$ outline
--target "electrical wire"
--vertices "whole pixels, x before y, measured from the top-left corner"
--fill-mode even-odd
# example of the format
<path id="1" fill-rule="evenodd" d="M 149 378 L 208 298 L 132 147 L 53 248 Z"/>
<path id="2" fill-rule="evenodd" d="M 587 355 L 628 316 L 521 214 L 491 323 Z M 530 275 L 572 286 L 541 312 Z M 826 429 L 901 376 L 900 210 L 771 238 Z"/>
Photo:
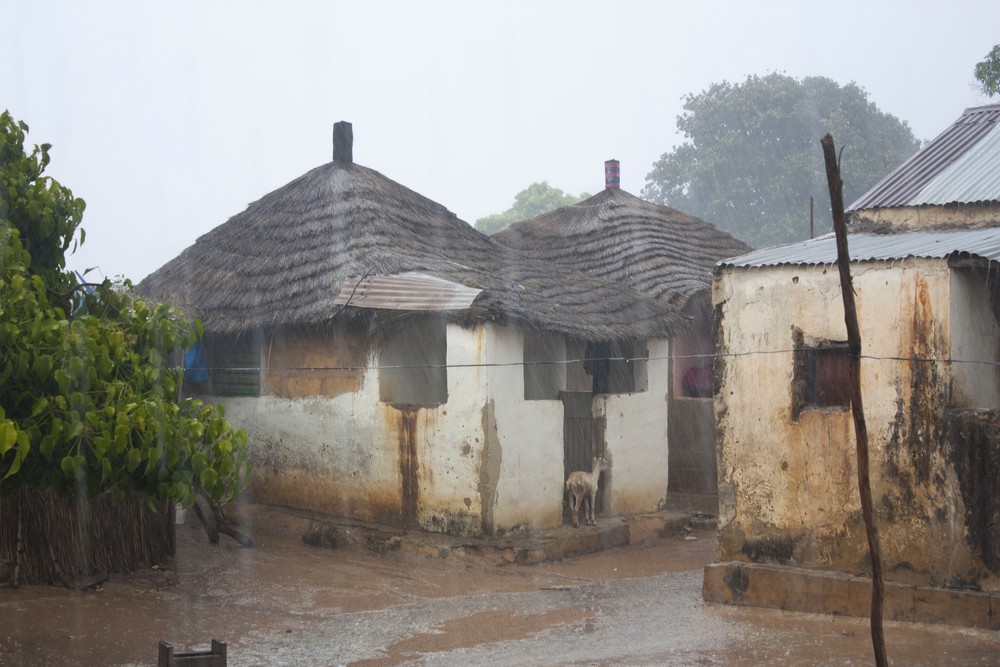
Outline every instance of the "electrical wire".
<path id="1" fill-rule="evenodd" d="M 268 367 L 238 366 L 208 367 L 204 370 L 219 372 L 356 372 L 370 370 L 439 369 L 494 368 L 510 367 L 571 365 L 599 361 L 627 363 L 673 360 L 710 360 L 756 356 L 787 355 L 815 348 L 790 348 L 775 350 L 683 355 L 667 355 L 632 357 L 594 357 L 552 360 L 536 360 L 532 361 L 485 363 L 419 364 L 398 364 L 355 366 Z M 1000 366 L 1000 361 L 971 360 L 931 357 L 881 356 L 862 354 L 859 358 L 875 361 L 920 362 L 953 365 L 971 364 L 975 365 Z M 174 370 L 182 370 L 182 367 L 170 367 Z"/>

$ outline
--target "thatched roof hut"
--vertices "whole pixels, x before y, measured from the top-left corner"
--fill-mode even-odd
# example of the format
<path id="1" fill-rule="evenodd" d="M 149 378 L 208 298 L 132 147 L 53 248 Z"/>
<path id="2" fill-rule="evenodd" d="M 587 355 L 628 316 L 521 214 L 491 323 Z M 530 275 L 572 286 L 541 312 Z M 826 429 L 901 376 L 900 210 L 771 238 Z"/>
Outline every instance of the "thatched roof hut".
<path id="1" fill-rule="evenodd" d="M 205 235 L 136 286 L 138 295 L 172 303 L 201 318 L 208 331 L 238 333 L 257 328 L 322 325 L 338 313 L 348 317 L 356 308 L 337 305 L 337 297 L 347 282 L 360 276 L 383 276 L 416 273 L 483 290 L 467 309 L 453 315 L 468 321 L 515 320 L 527 327 L 564 333 L 588 340 L 668 337 L 687 324 L 674 307 L 650 300 L 625 286 L 524 257 L 524 253 L 496 243 L 443 207 L 372 169 L 353 163 L 350 124 L 336 124 L 334 159 L 268 194 Z"/>
<path id="2" fill-rule="evenodd" d="M 647 296 L 663 299 L 681 308 L 695 293 L 710 291 L 713 266 L 717 261 L 749 252 L 752 248 L 729 234 L 702 220 L 668 207 L 645 201 L 609 184 L 602 192 L 582 202 L 515 224 L 490 238 L 548 264 L 576 267 L 595 277 L 628 285 Z"/>

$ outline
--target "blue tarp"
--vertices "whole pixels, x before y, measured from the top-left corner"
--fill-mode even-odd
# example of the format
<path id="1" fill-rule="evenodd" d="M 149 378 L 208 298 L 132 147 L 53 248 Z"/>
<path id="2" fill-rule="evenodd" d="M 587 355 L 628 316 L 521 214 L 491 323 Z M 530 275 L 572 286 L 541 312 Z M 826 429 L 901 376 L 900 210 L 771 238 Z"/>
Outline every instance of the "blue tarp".
<path id="1" fill-rule="evenodd" d="M 208 375 L 207 362 L 203 342 L 199 339 L 192 347 L 185 351 L 184 356 L 184 369 L 185 379 L 192 383 L 200 383 L 208 381 Z"/>

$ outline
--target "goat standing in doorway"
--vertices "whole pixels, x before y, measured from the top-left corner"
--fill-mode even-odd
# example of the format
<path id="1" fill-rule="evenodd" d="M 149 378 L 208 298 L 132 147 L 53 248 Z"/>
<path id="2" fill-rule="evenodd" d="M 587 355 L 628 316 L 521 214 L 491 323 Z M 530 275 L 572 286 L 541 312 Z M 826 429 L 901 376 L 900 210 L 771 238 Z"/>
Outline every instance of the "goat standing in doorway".
<path id="1" fill-rule="evenodd" d="M 604 457 L 598 458 L 594 457 L 591 472 L 581 471 L 571 472 L 567 478 L 565 489 L 569 493 L 573 524 L 575 528 L 579 528 L 578 514 L 581 503 L 584 507 L 586 525 L 596 525 L 594 510 L 599 477 L 602 471 L 607 470 L 608 464 Z"/>

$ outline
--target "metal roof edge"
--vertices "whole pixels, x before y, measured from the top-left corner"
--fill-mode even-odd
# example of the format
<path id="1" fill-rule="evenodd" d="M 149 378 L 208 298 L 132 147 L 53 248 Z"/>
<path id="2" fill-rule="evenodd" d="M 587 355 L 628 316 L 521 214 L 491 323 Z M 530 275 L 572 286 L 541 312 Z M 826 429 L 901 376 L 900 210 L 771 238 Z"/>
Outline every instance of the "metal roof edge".
<path id="1" fill-rule="evenodd" d="M 899 261 L 910 258 L 943 259 L 957 253 L 992 261 L 1000 261 L 1000 227 L 936 231 L 919 230 L 894 234 L 857 233 L 848 235 L 848 249 L 852 262 L 873 261 Z M 836 237 L 831 233 L 808 241 L 767 248 L 718 262 L 715 268 L 757 268 L 781 266 L 831 265 L 837 262 Z"/>

